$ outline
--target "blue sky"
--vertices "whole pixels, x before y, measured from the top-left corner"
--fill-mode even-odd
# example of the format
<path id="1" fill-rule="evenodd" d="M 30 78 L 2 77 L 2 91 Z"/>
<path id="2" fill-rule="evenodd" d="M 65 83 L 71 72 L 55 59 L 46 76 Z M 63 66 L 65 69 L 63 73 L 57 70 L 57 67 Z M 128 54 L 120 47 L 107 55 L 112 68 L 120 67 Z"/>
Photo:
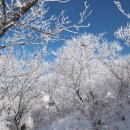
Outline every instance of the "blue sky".
<path id="1" fill-rule="evenodd" d="M 81 29 L 79 32 L 79 34 L 84 33 L 84 32 L 97 34 L 106 32 L 106 38 L 111 41 L 114 40 L 116 40 L 113 34 L 119 27 L 124 26 L 130 21 L 127 17 L 122 14 L 115 5 L 113 1 L 115 0 L 88 0 L 89 8 L 88 13 L 91 9 L 92 10 L 92 14 L 88 17 L 84 23 L 84 25 L 87 25 L 89 22 L 91 25 L 90 27 L 85 29 Z M 59 14 L 62 9 L 66 10 L 66 15 L 69 15 L 70 19 L 75 22 L 76 21 L 79 19 L 79 11 L 80 13 L 83 9 L 83 2 L 84 4 L 85 0 L 71 0 L 71 1 L 65 4 L 61 4 L 56 2 L 52 3 L 48 3 L 48 7 L 50 7 L 50 9 L 48 15 L 48 16 L 52 14 L 52 12 L 55 14 Z M 125 12 L 130 13 L 130 0 L 118 0 L 116 1 L 120 1 Z M 63 41 L 58 41 L 60 42 L 53 43 L 49 43 L 48 48 L 49 49 L 55 50 L 63 45 Z M 130 48 L 129 48 L 122 43 L 122 40 L 121 42 L 124 47 L 124 49 L 123 54 L 127 54 L 130 53 Z M 69 38 L 71 37 L 69 33 L 69 37 L 66 33 L 66 37 Z M 51 55 L 50 57 L 47 58 L 51 58 Z"/>

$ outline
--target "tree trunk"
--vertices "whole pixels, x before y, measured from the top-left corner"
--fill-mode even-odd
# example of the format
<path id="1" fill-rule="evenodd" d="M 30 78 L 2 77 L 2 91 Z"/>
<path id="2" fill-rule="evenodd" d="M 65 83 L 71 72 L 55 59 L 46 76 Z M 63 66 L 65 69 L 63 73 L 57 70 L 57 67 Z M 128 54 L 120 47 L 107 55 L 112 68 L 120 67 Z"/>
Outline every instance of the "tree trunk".
<path id="1" fill-rule="evenodd" d="M 17 130 L 21 130 L 19 128 L 19 124 L 15 123 L 15 129 Z"/>
<path id="2" fill-rule="evenodd" d="M 19 122 L 18 124 L 17 120 L 15 120 L 15 128 L 16 130 L 20 130 L 19 127 Z"/>

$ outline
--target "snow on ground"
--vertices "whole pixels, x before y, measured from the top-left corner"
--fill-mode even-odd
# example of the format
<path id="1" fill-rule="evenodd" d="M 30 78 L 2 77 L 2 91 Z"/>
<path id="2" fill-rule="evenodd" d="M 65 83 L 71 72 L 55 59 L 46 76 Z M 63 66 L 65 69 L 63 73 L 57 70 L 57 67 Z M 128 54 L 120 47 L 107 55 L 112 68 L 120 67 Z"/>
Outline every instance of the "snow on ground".
<path id="1" fill-rule="evenodd" d="M 72 115 L 64 118 L 52 124 L 50 128 L 49 129 L 42 127 L 44 128 L 38 129 L 41 130 L 92 130 L 92 128 L 89 120 L 87 119 L 89 118 L 81 114 L 74 114 L 76 115 Z"/>

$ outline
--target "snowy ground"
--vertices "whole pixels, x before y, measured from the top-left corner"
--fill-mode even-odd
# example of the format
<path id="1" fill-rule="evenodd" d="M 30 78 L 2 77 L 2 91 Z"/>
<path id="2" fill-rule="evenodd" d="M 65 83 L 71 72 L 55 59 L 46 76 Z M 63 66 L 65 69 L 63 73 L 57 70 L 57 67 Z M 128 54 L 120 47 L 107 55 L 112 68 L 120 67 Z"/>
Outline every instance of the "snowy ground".
<path id="1" fill-rule="evenodd" d="M 76 115 L 72 115 L 62 119 L 52 124 L 50 128 L 44 128 L 44 127 L 38 130 L 92 130 L 92 128 L 89 119 L 88 121 L 88 117 L 85 116 L 80 114 L 74 114 Z"/>

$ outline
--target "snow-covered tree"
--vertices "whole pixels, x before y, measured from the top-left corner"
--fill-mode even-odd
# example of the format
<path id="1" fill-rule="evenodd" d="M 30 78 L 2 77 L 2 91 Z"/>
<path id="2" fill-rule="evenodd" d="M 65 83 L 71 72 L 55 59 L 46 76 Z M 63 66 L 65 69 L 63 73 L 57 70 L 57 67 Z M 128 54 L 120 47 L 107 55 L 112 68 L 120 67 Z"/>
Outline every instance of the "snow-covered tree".
<path id="1" fill-rule="evenodd" d="M 107 63 L 120 57 L 119 52 L 120 54 L 121 48 L 122 49 L 118 43 L 119 42 L 108 42 L 104 37 L 102 34 L 95 36 L 97 35 L 89 34 L 85 34 L 68 41 L 67 41 L 64 47 L 55 53 L 56 59 L 53 66 L 53 70 L 56 74 L 57 72 L 58 79 L 61 79 L 63 88 L 62 88 L 60 92 L 64 91 L 63 92 L 64 97 L 61 102 L 72 108 L 72 111 L 77 111 L 77 110 L 84 113 L 87 113 L 92 122 L 93 128 L 103 127 L 102 123 L 98 124 L 99 121 L 105 123 L 104 119 L 103 118 L 105 112 L 104 107 L 106 102 L 105 98 L 108 93 L 108 91 L 111 87 L 112 86 L 109 80 L 114 80 L 109 70 L 106 66 L 106 62 Z"/>
<path id="2" fill-rule="evenodd" d="M 31 110 L 34 106 L 34 104 L 36 105 L 38 101 L 37 102 L 38 99 L 41 95 L 41 88 L 45 86 L 41 86 L 41 79 L 40 81 L 41 76 L 44 76 L 47 72 L 46 63 L 43 63 L 43 59 L 44 55 L 43 51 L 40 55 L 40 52 L 39 55 L 27 53 L 27 57 L 25 52 L 23 52 L 22 57 L 23 58 L 18 59 L 19 55 L 17 54 L 18 57 L 15 57 L 14 54 L 8 52 L 7 54 L 1 57 L 1 61 L 3 65 L 1 66 L 1 70 L 3 70 L 0 77 L 1 81 L 0 82 L 0 94 L 1 92 L 0 106 L 1 108 L 0 115 L 1 120 L 6 121 L 8 121 L 8 124 L 4 124 L 6 125 L 12 130 L 19 130 L 20 128 L 21 122 L 23 122 L 25 117 L 27 118 L 27 116 L 30 112 Z"/>

